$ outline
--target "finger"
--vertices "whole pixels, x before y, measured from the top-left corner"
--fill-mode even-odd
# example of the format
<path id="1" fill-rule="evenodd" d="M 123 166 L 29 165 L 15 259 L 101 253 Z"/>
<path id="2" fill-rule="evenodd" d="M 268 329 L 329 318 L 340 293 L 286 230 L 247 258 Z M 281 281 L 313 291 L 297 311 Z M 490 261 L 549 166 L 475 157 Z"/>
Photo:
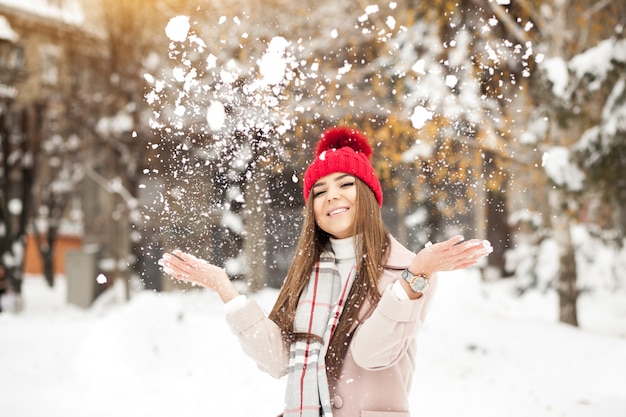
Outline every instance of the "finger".
<path id="1" fill-rule="evenodd" d="M 163 268 L 164 272 L 172 276 L 177 279 L 184 280 L 189 275 L 193 273 L 193 267 L 186 262 L 180 258 L 172 254 L 166 253 L 163 257 L 159 262 L 159 265 Z"/>
<path id="2" fill-rule="evenodd" d="M 493 249 L 488 241 L 481 241 L 473 238 L 472 240 L 456 245 L 448 250 L 447 252 L 441 255 L 445 258 L 445 262 L 453 269 L 460 269 L 464 267 L 470 266 L 478 262 L 479 259 L 487 255 L 493 251 Z"/>
<path id="3" fill-rule="evenodd" d="M 192 264 L 196 261 L 199 259 L 188 253 L 182 252 L 181 250 L 177 249 L 172 252 L 172 254 L 184 262 Z"/>
<path id="4" fill-rule="evenodd" d="M 464 238 L 462 235 L 458 235 L 439 243 L 433 244 L 430 241 L 426 243 L 425 247 L 423 250 L 430 253 L 434 253 L 438 252 L 443 253 L 448 251 L 463 242 Z"/>
<path id="5" fill-rule="evenodd" d="M 457 235 L 441 243 L 442 246 L 447 248 L 451 248 L 457 245 L 462 244 L 465 238 L 461 235 Z"/>
<path id="6" fill-rule="evenodd" d="M 479 246 L 479 240 L 473 239 L 466 242 L 456 245 L 451 250 L 457 260 L 461 260 L 471 258 L 477 250 Z"/>
<path id="7" fill-rule="evenodd" d="M 190 272 L 199 267 L 202 260 L 190 254 L 183 252 L 179 250 L 175 250 L 167 259 L 180 268 L 186 271 Z"/>
<path id="8" fill-rule="evenodd" d="M 487 250 L 487 247 L 491 247 L 488 241 L 483 241 L 477 239 L 473 239 L 462 243 L 455 246 L 454 249 L 456 249 L 460 252 L 456 252 L 462 256 L 469 256 L 475 252 L 479 252 Z"/>
<path id="9" fill-rule="evenodd" d="M 166 262 L 161 262 L 160 264 L 162 268 L 163 272 L 164 272 L 169 275 L 176 279 L 182 279 L 183 273 L 180 271 L 171 266 Z"/>
<path id="10" fill-rule="evenodd" d="M 460 267 L 457 269 L 465 268 L 472 265 L 476 264 L 482 258 L 489 255 L 494 250 L 489 241 L 485 241 L 481 241 L 477 244 L 472 244 L 470 248 L 463 253 L 463 257 L 459 258 L 458 262 Z"/>
<path id="11" fill-rule="evenodd" d="M 202 266 L 203 265 L 208 265 L 208 262 L 189 253 L 186 253 L 179 250 L 174 250 L 174 254 L 183 261 L 187 263 L 191 268 L 198 268 Z"/>
<path id="12" fill-rule="evenodd" d="M 165 254 L 171 256 L 169 257 L 174 257 L 181 260 L 185 260 L 183 258 L 184 254 L 183 252 L 177 249 L 175 250 L 174 250 L 171 252 Z"/>
<path id="13" fill-rule="evenodd" d="M 443 242 L 442 242 L 433 248 L 433 255 L 439 256 L 444 263 L 453 263 L 459 260 L 465 259 L 470 256 L 474 249 L 473 249 L 478 243 L 478 241 L 474 239 L 470 241 L 464 242 L 462 236 L 458 236 Z"/>
<path id="14" fill-rule="evenodd" d="M 170 253 L 167 253 L 163 255 L 161 265 L 166 266 L 171 269 L 181 269 L 185 265 L 185 261 L 178 257 Z"/>
<path id="15" fill-rule="evenodd" d="M 493 247 L 492 247 L 490 242 L 486 240 L 480 240 L 476 242 L 478 243 L 472 245 L 472 249 L 475 254 L 480 257 L 487 255 L 493 252 Z"/>
<path id="16" fill-rule="evenodd" d="M 490 242 L 486 240 L 482 240 L 484 241 L 481 241 L 482 246 L 485 253 L 485 255 L 487 255 L 493 252 L 494 249 Z"/>
<path id="17" fill-rule="evenodd" d="M 467 261 L 463 263 L 461 263 L 455 266 L 453 270 L 465 269 L 470 267 L 476 265 L 478 261 L 476 258 L 475 260 Z"/>

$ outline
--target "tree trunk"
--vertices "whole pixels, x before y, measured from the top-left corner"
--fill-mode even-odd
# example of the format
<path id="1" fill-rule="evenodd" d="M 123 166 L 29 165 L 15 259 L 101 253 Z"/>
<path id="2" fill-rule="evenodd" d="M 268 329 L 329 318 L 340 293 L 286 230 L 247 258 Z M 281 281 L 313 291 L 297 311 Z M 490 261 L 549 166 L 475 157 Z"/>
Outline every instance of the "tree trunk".
<path id="1" fill-rule="evenodd" d="M 130 241 L 129 237 L 131 232 L 130 228 L 129 209 L 127 202 L 117 195 L 113 195 L 113 200 L 116 204 L 116 212 L 118 217 L 114 223 L 112 240 L 108 243 L 113 245 L 112 252 L 114 263 L 113 279 L 122 281 L 123 287 L 123 296 L 126 301 L 130 300 L 131 296 L 130 280 L 131 276 L 127 263 L 129 258 L 130 246 Z"/>
<path id="2" fill-rule="evenodd" d="M 48 227 L 47 233 L 44 241 L 44 236 L 40 233 L 34 220 L 32 221 L 32 233 L 35 239 L 42 264 L 44 278 L 51 289 L 54 285 L 54 268 L 55 246 L 58 229 L 54 227 Z"/>
<path id="3" fill-rule="evenodd" d="M 505 254 L 510 245 L 510 228 L 508 222 L 508 215 L 504 193 L 499 190 L 494 191 L 490 190 L 487 193 L 487 203 L 486 207 L 487 215 L 487 229 L 486 234 L 487 238 L 491 243 L 494 249 L 493 253 L 487 258 L 489 267 L 501 277 L 506 276 Z"/>
<path id="4" fill-rule="evenodd" d="M 246 183 L 244 192 L 246 203 L 244 209 L 245 230 L 244 241 L 244 252 L 247 263 L 247 282 L 251 291 L 255 292 L 264 288 L 267 281 L 266 254 L 266 220 L 267 180 L 265 174 L 260 170 L 250 169 L 252 174 Z"/>
<path id="5" fill-rule="evenodd" d="M 559 274 L 557 279 L 556 288 L 559 298 L 559 320 L 563 323 L 578 326 L 577 311 L 577 301 L 578 293 L 576 281 L 577 281 L 577 271 L 575 259 L 575 250 L 573 246 L 571 238 L 570 219 L 567 213 L 567 198 L 564 191 L 559 189 L 554 189 L 551 194 L 551 206 L 554 235 L 560 249 L 559 262 Z"/>
<path id="6" fill-rule="evenodd" d="M 619 221 L 620 229 L 622 232 L 622 236 L 626 236 L 626 204 L 622 204 L 622 206 L 618 208 Z M 620 192 L 620 197 L 618 201 L 626 201 L 626 188 L 622 188 Z"/>
<path id="7" fill-rule="evenodd" d="M 405 178 L 402 178 L 397 187 L 395 211 L 396 209 L 396 238 L 405 244 L 409 242 L 407 227 L 405 221 L 407 214 L 407 207 L 411 206 L 410 196 L 407 185 L 408 181 L 405 181 Z M 400 168 L 400 169 L 398 174 L 404 176 L 404 172 L 411 172 L 407 169 Z"/>
<path id="8" fill-rule="evenodd" d="M 578 326 L 577 309 L 577 303 L 578 291 L 576 285 L 576 268 L 574 248 L 570 245 L 561 256 L 559 277 L 557 287 L 557 292 L 559 296 L 559 318 L 560 322 L 574 326 Z"/>
<path id="9" fill-rule="evenodd" d="M 53 288 L 54 284 L 54 250 L 50 247 L 49 249 L 41 251 L 41 255 L 43 270 L 44 277 L 49 287 Z"/>

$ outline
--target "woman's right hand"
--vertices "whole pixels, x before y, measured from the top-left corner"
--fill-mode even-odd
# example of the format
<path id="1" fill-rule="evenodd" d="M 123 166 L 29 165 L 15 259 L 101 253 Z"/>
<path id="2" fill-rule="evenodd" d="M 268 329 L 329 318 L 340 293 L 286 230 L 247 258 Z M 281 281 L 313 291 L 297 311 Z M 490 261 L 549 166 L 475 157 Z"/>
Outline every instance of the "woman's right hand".
<path id="1" fill-rule="evenodd" d="M 240 295 L 223 269 L 204 260 L 178 250 L 176 250 L 171 253 L 165 253 L 157 263 L 163 268 L 164 272 L 170 275 L 175 279 L 204 287 L 216 291 L 224 303 Z"/>

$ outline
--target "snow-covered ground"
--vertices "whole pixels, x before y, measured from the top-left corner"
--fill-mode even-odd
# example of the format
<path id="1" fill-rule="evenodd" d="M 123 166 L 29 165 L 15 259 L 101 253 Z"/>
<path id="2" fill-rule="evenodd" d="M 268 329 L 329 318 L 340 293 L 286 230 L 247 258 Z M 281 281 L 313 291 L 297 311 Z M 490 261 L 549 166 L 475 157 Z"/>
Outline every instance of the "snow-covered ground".
<path id="1" fill-rule="evenodd" d="M 0 413 L 3 417 L 192 416 L 276 416 L 281 409 L 284 383 L 260 372 L 242 352 L 225 324 L 220 303 L 214 294 L 202 290 L 160 294 L 146 291 L 135 294 L 129 303 L 115 302 L 115 292 L 106 293 L 88 311 L 66 304 L 66 283 L 62 278 L 54 289 L 47 288 L 41 277 L 28 277 L 24 285 L 25 311 L 19 315 L 0 313 Z M 556 323 L 557 301 L 553 294 L 530 293 L 522 298 L 513 297 L 511 280 L 482 284 L 475 271 L 444 274 L 434 307 L 419 339 L 420 347 L 412 397 L 412 410 L 414 416 L 548 417 L 626 417 L 626 296 L 601 293 L 585 294 L 580 301 L 580 330 Z M 254 296 L 268 310 L 271 306 L 277 291 L 267 289 Z"/>

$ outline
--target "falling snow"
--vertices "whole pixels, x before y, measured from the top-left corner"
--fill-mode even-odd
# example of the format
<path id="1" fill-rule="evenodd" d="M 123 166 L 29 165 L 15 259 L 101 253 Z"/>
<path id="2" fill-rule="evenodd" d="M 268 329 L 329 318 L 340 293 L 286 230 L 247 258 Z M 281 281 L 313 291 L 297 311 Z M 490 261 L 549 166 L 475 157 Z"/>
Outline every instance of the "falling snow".
<path id="1" fill-rule="evenodd" d="M 190 24 L 188 16 L 176 16 L 170 20 L 166 27 L 165 32 L 169 39 L 175 42 L 182 42 L 186 40 L 190 29 Z"/>

